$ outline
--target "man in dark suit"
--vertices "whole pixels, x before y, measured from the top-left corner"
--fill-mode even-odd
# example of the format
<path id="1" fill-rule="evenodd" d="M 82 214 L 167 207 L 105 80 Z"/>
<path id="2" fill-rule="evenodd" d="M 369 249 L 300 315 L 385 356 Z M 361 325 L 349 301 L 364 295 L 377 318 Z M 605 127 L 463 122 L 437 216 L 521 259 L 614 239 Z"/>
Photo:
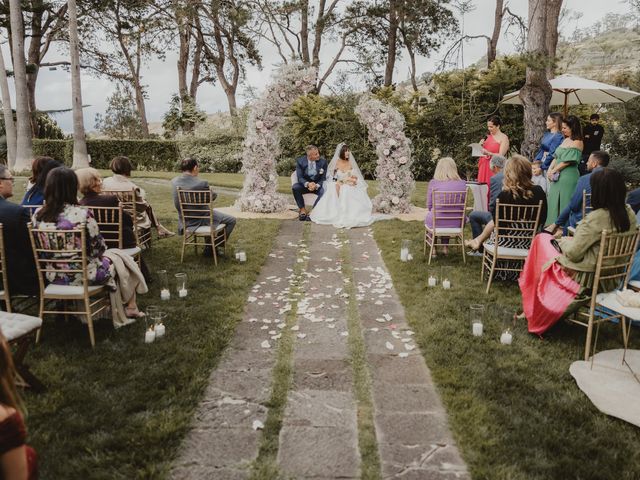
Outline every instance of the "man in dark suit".
<path id="1" fill-rule="evenodd" d="M 324 193 L 323 183 L 326 179 L 327 161 L 320 156 L 318 148 L 314 145 L 310 145 L 306 147 L 306 155 L 297 159 L 296 164 L 297 183 L 292 186 L 293 195 L 299 210 L 299 220 L 304 221 L 309 220 L 307 208 L 306 210 L 303 195 L 307 193 L 314 193 L 318 196 L 313 206 L 315 206 Z"/>
<path id="2" fill-rule="evenodd" d="M 13 194 L 13 186 L 14 180 L 9 170 L 4 165 L 0 165 L 0 222 L 3 226 L 4 245 L 7 268 L 5 284 L 11 294 L 35 295 L 39 294 L 39 286 L 32 248 L 27 226 L 29 219 L 28 209 L 7 201 Z"/>
<path id="3" fill-rule="evenodd" d="M 179 214 L 178 221 L 178 228 L 179 234 L 183 234 L 184 228 L 182 224 L 182 217 L 180 214 L 180 207 L 177 189 L 180 188 L 184 190 L 208 190 L 211 188 L 206 180 L 199 179 L 199 166 L 196 159 L 191 158 L 183 159 L 180 166 L 182 175 L 173 178 L 171 181 L 173 192 L 173 198 L 175 207 Z M 232 216 L 213 210 L 213 225 L 225 224 L 226 236 L 228 240 L 236 224 L 236 218 Z M 200 220 L 195 220 L 196 223 L 188 224 L 187 228 L 191 227 L 208 226 L 208 220 L 204 219 Z M 210 246 L 206 246 L 204 252 L 204 256 L 212 256 L 213 252 Z M 212 193 L 212 201 L 216 198 L 217 194 Z M 223 250 L 218 250 L 217 254 L 222 256 Z"/>

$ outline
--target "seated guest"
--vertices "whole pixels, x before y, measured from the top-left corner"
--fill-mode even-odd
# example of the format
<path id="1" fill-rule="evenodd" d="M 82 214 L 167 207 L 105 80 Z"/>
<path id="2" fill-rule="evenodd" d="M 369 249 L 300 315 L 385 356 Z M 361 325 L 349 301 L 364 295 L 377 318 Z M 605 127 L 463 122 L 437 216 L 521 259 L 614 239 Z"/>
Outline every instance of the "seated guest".
<path id="1" fill-rule="evenodd" d="M 84 196 L 78 203 L 83 206 L 110 207 L 119 207 L 119 201 L 117 197 L 113 195 L 100 195 L 102 188 L 102 179 L 99 172 L 93 168 L 82 168 L 75 171 L 78 178 L 79 192 Z M 122 230 L 123 248 L 133 248 L 137 246 L 133 226 L 133 222 L 131 217 L 128 213 L 124 212 L 122 222 Z"/>
<path id="2" fill-rule="evenodd" d="M 504 176 L 502 172 L 506 162 L 506 160 L 503 156 L 493 155 L 490 161 L 490 167 L 493 174 L 490 179 L 489 202 L 489 210 L 494 208 L 496 199 L 502 190 L 502 185 Z M 469 215 L 469 221 L 471 228 L 473 238 L 478 237 L 492 220 L 492 216 L 490 211 L 474 211 Z M 483 248 L 481 243 L 477 250 L 472 250 L 466 255 L 475 256 L 482 256 Z M 465 241 L 465 245 L 469 246 L 469 241 Z"/>
<path id="3" fill-rule="evenodd" d="M 429 182 L 426 201 L 428 210 L 425 220 L 425 225 L 430 228 L 434 228 L 433 221 L 434 212 L 433 211 L 433 192 L 466 192 L 467 187 L 465 181 L 460 178 L 455 162 L 451 157 L 443 157 L 438 162 L 435 170 L 433 179 Z M 446 217 L 458 216 L 464 213 L 464 205 L 457 215 L 449 208 L 446 212 L 437 215 L 437 228 L 443 228 L 460 227 L 460 220 L 455 218 L 453 219 Z M 448 250 L 446 244 L 443 248 L 443 254 L 447 256 Z M 448 244 L 448 237 L 442 237 L 442 243 Z"/>
<path id="4" fill-rule="evenodd" d="M 91 211 L 79 206 L 77 201 L 78 181 L 74 171 L 65 167 L 58 167 L 49 173 L 45 186 L 45 204 L 33 217 L 33 223 L 35 228 L 67 230 L 81 228 L 85 229 L 87 241 L 87 270 L 88 280 L 91 285 L 101 285 L 115 279 L 115 270 L 111 259 L 105 256 L 106 245 Z M 135 284 L 131 295 L 122 295 L 122 300 L 126 303 L 125 312 L 127 317 L 136 318 L 144 316 L 139 310 L 136 303 Z M 51 280 L 53 284 L 68 285 L 81 285 L 83 280 L 80 272 L 71 274 L 60 272 Z M 137 270 L 135 278 L 141 278 L 142 274 Z M 135 269 L 139 268 L 133 263 Z"/>
<path id="5" fill-rule="evenodd" d="M 179 234 L 183 234 L 183 228 L 179 200 L 177 189 L 180 188 L 184 190 L 209 190 L 210 187 L 207 181 L 198 178 L 199 172 L 199 167 L 197 161 L 192 158 L 183 159 L 180 166 L 182 175 L 176 177 L 171 180 L 173 191 L 173 195 L 174 205 L 179 214 L 178 223 L 178 228 Z M 225 224 L 226 238 L 228 240 L 236 224 L 236 218 L 230 215 L 224 214 L 215 210 L 213 212 L 213 220 L 214 226 L 221 224 Z M 208 226 L 208 221 L 205 219 L 194 221 L 185 227 Z M 210 246 L 205 246 L 204 256 L 212 256 L 213 252 Z M 223 250 L 218 250 L 217 255 L 223 255 Z"/>
<path id="6" fill-rule="evenodd" d="M 491 210 L 492 220 L 480 235 L 466 244 L 476 251 L 485 240 L 493 244 L 492 234 L 494 227 L 494 221 L 496 217 L 496 206 L 498 201 L 502 204 L 531 205 L 538 205 L 542 200 L 542 208 L 539 219 L 544 219 L 547 212 L 546 196 L 540 186 L 533 185 L 531 163 L 524 157 L 520 155 L 514 155 L 507 161 L 504 171 L 504 177 L 502 190 Z M 517 236 L 520 231 L 516 230 L 519 220 L 533 221 L 534 218 L 510 219 L 514 224 L 514 229 L 510 236 L 500 237 L 500 247 L 523 248 L 528 248 L 528 245 L 523 245 L 523 241 L 512 237 Z M 519 272 L 515 271 L 498 271 L 495 278 L 499 279 L 516 280 Z"/>
<path id="7" fill-rule="evenodd" d="M 0 333 L 0 460 L 0 479 L 17 479 L 34 480 L 38 478 L 36 451 L 26 444 L 26 433 L 22 413 L 22 405 L 15 384 L 16 373 L 13 361 L 11 348 L 3 334 Z"/>
<path id="8" fill-rule="evenodd" d="M 541 161 L 533 161 L 532 164 L 532 180 L 533 184 L 541 187 L 546 194 L 548 191 L 548 181 L 541 167 Z"/>
<path id="9" fill-rule="evenodd" d="M 625 204 L 626 187 L 623 176 L 618 172 L 609 168 L 601 168 L 590 176 L 592 196 L 591 203 L 593 210 L 577 226 L 574 236 L 561 238 L 557 244 L 559 249 L 553 246 L 553 237 L 545 233 L 536 236 L 519 281 L 522 297 L 524 314 L 528 322 L 529 332 L 541 335 L 562 318 L 572 313 L 579 307 L 588 301 L 598 256 L 602 231 L 627 232 L 636 228 L 636 217 L 631 208 Z M 602 285 L 608 290 L 617 285 Z"/>
<path id="10" fill-rule="evenodd" d="M 13 195 L 14 178 L 6 166 L 0 163 L 0 222 L 3 226 L 4 245 L 7 268 L 5 280 L 10 294 L 37 295 L 39 291 L 39 284 L 28 230 L 29 216 L 28 210 L 7 200 Z"/>
<path id="11" fill-rule="evenodd" d="M 44 156 L 35 158 L 32 164 L 32 175 L 29 180 L 30 182 L 30 186 L 27 190 L 21 202 L 21 206 L 41 206 L 44 202 L 44 185 L 49 171 L 62 165 L 61 163 L 49 157 Z M 35 212 L 35 208 L 31 209 L 27 209 L 31 215 Z"/>
<path id="12" fill-rule="evenodd" d="M 626 201 L 626 203 L 630 205 L 633 210 L 636 214 L 640 211 L 640 188 L 639 188 L 632 190 L 628 195 Z"/>
<path id="13" fill-rule="evenodd" d="M 547 226 L 546 229 L 553 234 L 558 227 L 576 227 L 578 222 L 582 219 L 583 199 L 583 190 L 587 194 L 591 194 L 590 178 L 593 173 L 603 168 L 608 166 L 610 158 L 608 153 L 604 151 L 598 150 L 590 154 L 586 167 L 587 171 L 592 172 L 580 177 L 577 184 L 576 189 L 571 199 L 569 204 L 560 214 L 558 218 L 554 223 Z"/>
<path id="14" fill-rule="evenodd" d="M 127 157 L 123 156 L 118 156 L 113 159 L 110 164 L 110 168 L 114 175 L 103 180 L 102 189 L 106 191 L 128 191 L 135 190 L 136 194 L 136 210 L 138 218 L 138 228 L 145 229 L 156 228 L 159 237 L 163 238 L 176 235 L 161 224 L 155 215 L 152 207 L 145 199 L 146 195 L 145 191 L 139 187 L 130 179 L 132 168 L 131 163 Z"/>

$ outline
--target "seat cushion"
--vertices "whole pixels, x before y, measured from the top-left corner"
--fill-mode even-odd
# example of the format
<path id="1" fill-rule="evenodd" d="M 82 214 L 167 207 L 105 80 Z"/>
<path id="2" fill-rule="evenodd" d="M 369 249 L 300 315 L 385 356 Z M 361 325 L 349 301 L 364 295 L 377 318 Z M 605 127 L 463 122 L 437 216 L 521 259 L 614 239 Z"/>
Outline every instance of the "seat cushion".
<path id="1" fill-rule="evenodd" d="M 633 320 L 640 320 L 640 308 L 626 307 L 621 304 L 618 300 L 615 291 L 611 292 L 598 294 L 596 298 L 597 304 L 612 311 L 623 315 Z"/>
<path id="2" fill-rule="evenodd" d="M 17 339 L 30 332 L 41 327 L 42 321 L 40 318 L 22 314 L 15 313 L 11 313 L 0 311 L 0 329 L 5 336 L 9 341 Z"/>
<path id="3" fill-rule="evenodd" d="M 498 257 L 513 257 L 526 258 L 529 253 L 529 249 L 506 247 L 498 246 Z M 483 245 L 484 249 L 495 256 L 495 244 L 486 242 Z"/>
<path id="4" fill-rule="evenodd" d="M 202 235 L 211 234 L 211 227 L 209 226 L 200 226 L 195 228 L 191 227 L 187 229 L 189 233 L 195 234 L 198 235 Z M 220 224 L 219 224 L 215 227 L 215 231 L 218 232 L 224 229 L 226 225 L 222 223 Z"/>
<path id="5" fill-rule="evenodd" d="M 128 248 L 121 250 L 128 255 L 133 256 L 137 255 L 141 253 L 141 248 L 139 247 L 135 247 L 131 248 Z"/>
<path id="6" fill-rule="evenodd" d="M 49 295 L 62 297 L 69 296 L 79 296 L 83 295 L 84 291 L 83 286 L 75 286 L 63 285 L 49 284 L 45 289 L 45 295 Z M 93 293 L 106 287 L 103 285 L 99 285 L 95 286 L 88 286 L 89 293 Z"/>
<path id="7" fill-rule="evenodd" d="M 438 235 L 458 235 L 462 234 L 462 229 L 460 228 L 452 228 L 454 227 L 448 228 L 443 228 L 436 228 L 434 232 Z"/>

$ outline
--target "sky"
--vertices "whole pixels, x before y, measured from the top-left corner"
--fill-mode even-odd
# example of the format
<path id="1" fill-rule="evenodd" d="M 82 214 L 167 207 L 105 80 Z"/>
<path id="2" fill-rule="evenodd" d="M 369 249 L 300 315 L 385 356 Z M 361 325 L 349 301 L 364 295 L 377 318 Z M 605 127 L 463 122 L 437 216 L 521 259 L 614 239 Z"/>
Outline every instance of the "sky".
<path id="1" fill-rule="evenodd" d="M 148 122 L 161 122 L 172 94 L 177 93 L 176 54 L 169 52 L 164 60 L 156 59 L 150 61 L 144 70 L 143 81 L 147 86 L 148 98 L 146 103 Z M 54 71 L 44 68 L 39 74 L 36 96 L 38 108 L 42 110 L 57 110 L 71 108 L 71 75 L 60 68 Z M 580 19 L 565 23 L 562 29 L 569 35 L 577 28 L 587 28 L 608 13 L 625 13 L 630 9 L 624 0 L 612 0 L 606 3 L 601 0 L 564 0 L 565 7 L 582 15 Z M 95 115 L 105 111 L 107 98 L 115 88 L 115 84 L 107 78 L 100 78 L 84 73 L 82 77 L 83 104 L 88 105 L 84 111 L 86 131 L 94 131 Z M 260 44 L 263 59 L 263 69 L 251 68 L 247 69 L 246 86 L 239 86 L 238 103 L 242 105 L 247 98 L 244 94 L 247 86 L 260 93 L 269 82 L 273 68 L 278 65 L 278 58 L 274 51 Z M 464 30 L 467 35 L 489 34 L 493 27 L 495 0 L 475 0 L 475 10 L 464 16 Z M 197 101 L 201 109 L 208 113 L 228 111 L 226 97 L 220 85 L 203 85 L 199 88 Z M 486 53 L 486 40 L 476 39 L 464 45 L 464 67 L 473 64 Z M 417 71 L 421 73 L 435 70 L 447 48 L 446 46 L 429 58 L 418 58 Z M 516 14 L 526 17 L 528 0 L 507 0 L 508 5 Z M 72 130 L 71 112 L 55 115 L 56 120 L 66 133 Z M 406 61 L 399 61 L 393 78 L 397 81 L 404 81 L 408 76 L 408 65 Z M 514 51 L 512 39 L 503 35 L 498 45 L 499 53 L 510 53 Z M 54 50 L 47 55 L 45 62 L 65 58 Z M 3 51 L 6 59 L 10 58 L 6 45 Z M 355 77 L 351 79 L 357 86 L 360 80 Z M 329 79 L 329 86 L 335 75 Z M 328 93 L 330 89 L 322 91 Z"/>

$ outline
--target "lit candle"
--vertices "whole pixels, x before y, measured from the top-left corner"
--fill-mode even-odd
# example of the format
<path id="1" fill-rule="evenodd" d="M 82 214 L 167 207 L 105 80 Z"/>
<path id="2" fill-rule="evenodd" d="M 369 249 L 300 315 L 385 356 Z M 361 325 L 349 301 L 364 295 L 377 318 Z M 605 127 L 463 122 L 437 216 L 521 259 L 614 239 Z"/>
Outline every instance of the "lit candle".
<path id="1" fill-rule="evenodd" d="M 146 331 L 145 336 L 145 343 L 153 343 L 155 339 L 156 335 L 155 331 L 151 328 L 150 328 Z"/>
<path id="2" fill-rule="evenodd" d="M 170 293 L 169 289 L 165 288 L 163 290 L 162 288 L 160 295 L 162 300 L 169 300 L 170 298 Z"/>
<path id="3" fill-rule="evenodd" d="M 401 261 L 406 262 L 408 259 L 409 252 L 408 248 L 401 248 Z"/>
<path id="4" fill-rule="evenodd" d="M 244 252 L 239 252 L 238 257 L 239 261 L 242 262 L 246 262 L 247 258 L 246 253 Z"/>
<path id="5" fill-rule="evenodd" d="M 155 337 L 158 338 L 164 336 L 165 332 L 165 327 L 163 323 L 159 323 L 159 324 L 155 326 Z"/>
<path id="6" fill-rule="evenodd" d="M 429 287 L 433 287 L 436 286 L 437 282 L 437 280 L 434 276 L 430 276 L 428 280 L 428 285 Z"/>
<path id="7" fill-rule="evenodd" d="M 442 283 L 443 288 L 446 289 L 450 289 L 451 287 L 451 283 L 448 279 L 444 279 Z"/>
<path id="8" fill-rule="evenodd" d="M 472 326 L 473 335 L 476 336 L 482 336 L 483 330 L 483 324 L 480 322 L 474 322 Z"/>
<path id="9" fill-rule="evenodd" d="M 409 253 L 407 256 L 407 260 L 409 261 L 413 260 L 413 255 Z"/>
<path id="10" fill-rule="evenodd" d="M 179 291 L 179 297 L 182 298 L 186 297 L 188 292 L 186 288 L 181 288 Z"/>
<path id="11" fill-rule="evenodd" d="M 501 344 L 508 345 L 510 345 L 512 342 L 512 334 L 508 331 L 507 331 L 503 333 L 502 334 L 500 338 Z"/>

